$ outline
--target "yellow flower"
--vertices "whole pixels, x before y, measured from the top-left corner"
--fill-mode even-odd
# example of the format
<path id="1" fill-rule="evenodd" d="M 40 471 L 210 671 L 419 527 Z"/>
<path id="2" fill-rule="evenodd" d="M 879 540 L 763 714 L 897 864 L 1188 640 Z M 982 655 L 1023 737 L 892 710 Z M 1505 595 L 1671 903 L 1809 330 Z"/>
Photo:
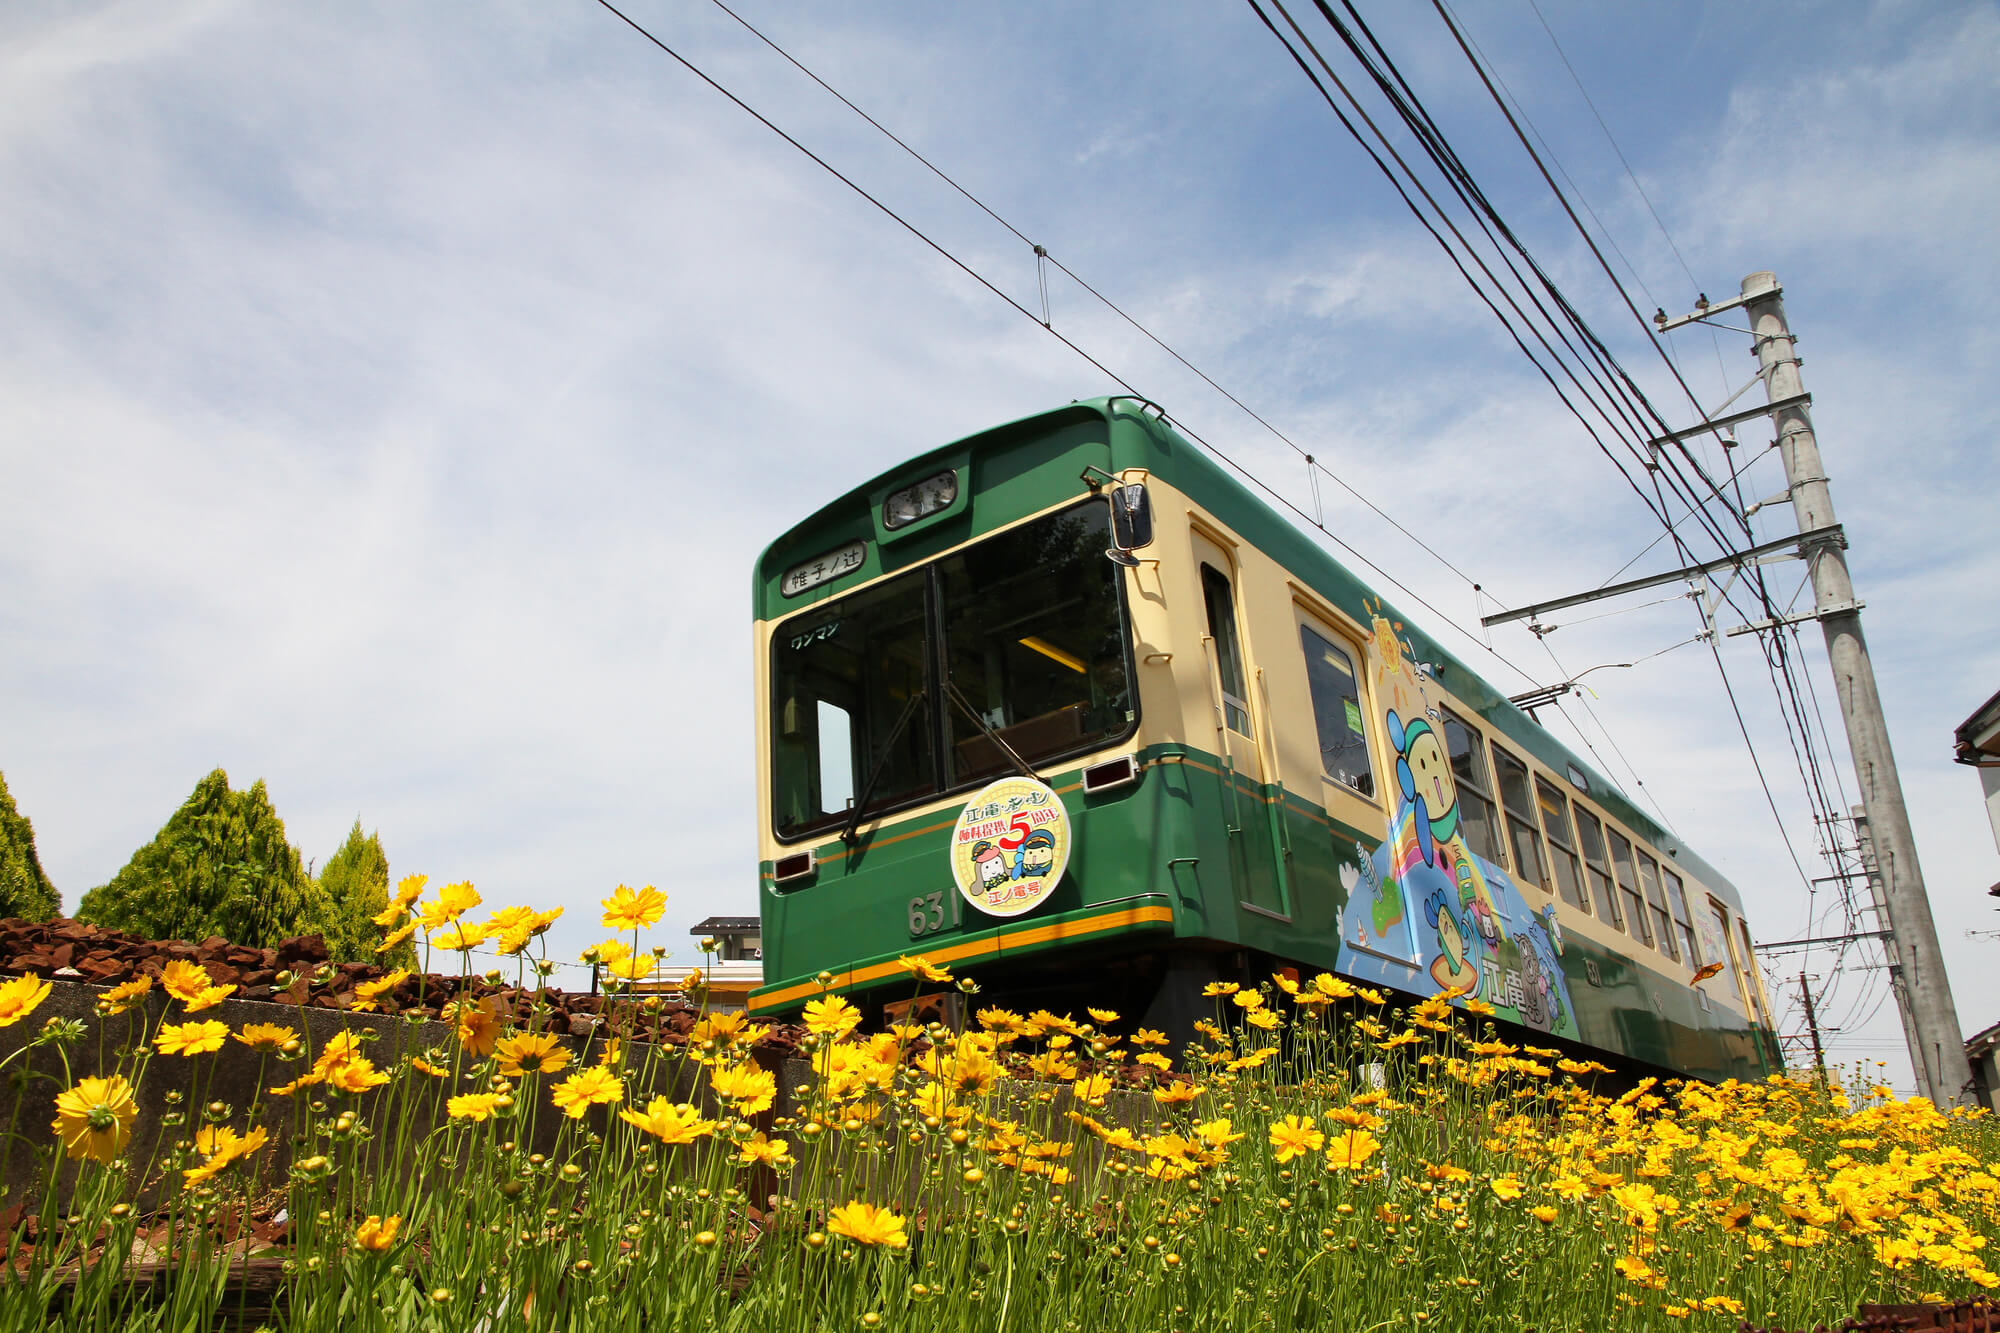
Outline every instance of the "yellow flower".
<path id="1" fill-rule="evenodd" d="M 485 942 L 488 934 L 476 924 L 468 921 L 457 921 L 431 936 L 430 943 L 435 947 L 448 950 L 467 952 Z"/>
<path id="2" fill-rule="evenodd" d="M 490 935 L 501 935 L 521 925 L 532 923 L 536 915 L 534 909 L 519 905 L 500 908 L 490 915 L 484 923 L 484 928 Z"/>
<path id="3" fill-rule="evenodd" d="M 407 969 L 397 969 L 381 977 L 373 980 L 357 983 L 354 990 L 360 1001 L 372 1005 L 381 995 L 398 986 L 408 979 L 411 974 Z M 361 1004 L 356 1004 L 354 1008 L 360 1008 Z"/>
<path id="4" fill-rule="evenodd" d="M 499 1071 L 507 1076 L 518 1077 L 533 1073 L 556 1073 L 571 1062 L 571 1052 L 553 1035 L 523 1033 L 500 1038 L 495 1045 L 494 1052 L 499 1060 Z"/>
<path id="5" fill-rule="evenodd" d="M 492 1118 L 500 1107 L 505 1094 L 493 1093 L 467 1093 L 450 1098 L 446 1105 L 450 1118 L 482 1122 Z"/>
<path id="6" fill-rule="evenodd" d="M 862 1245 L 903 1249 L 907 1244 L 904 1218 L 886 1209 L 856 1201 L 833 1209 L 828 1218 L 827 1229 L 832 1233 L 846 1237 Z"/>
<path id="7" fill-rule="evenodd" d="M 103 1163 L 112 1161 L 125 1147 L 138 1112 L 130 1084 L 120 1075 L 107 1078 L 87 1077 L 56 1097 L 56 1118 L 51 1124 L 70 1159 L 88 1158 Z"/>
<path id="8" fill-rule="evenodd" d="M 1191 1082 L 1173 1082 L 1161 1085 L 1153 1090 L 1154 1101 L 1161 1105 L 1177 1105 L 1190 1103 L 1203 1093 L 1203 1088 Z"/>
<path id="9" fill-rule="evenodd" d="M 1385 1050 L 1416 1043 L 1422 1040 L 1421 1035 L 1414 1030 L 1406 1029 L 1381 1041 L 1380 1046 Z"/>
<path id="10" fill-rule="evenodd" d="M 1310 1118 L 1287 1114 L 1283 1120 L 1270 1126 L 1269 1136 L 1276 1160 L 1282 1164 L 1301 1156 L 1319 1151 L 1325 1142 L 1325 1137 Z"/>
<path id="11" fill-rule="evenodd" d="M 209 1020 L 179 1024 L 162 1024 L 154 1043 L 159 1053 L 189 1056 L 220 1050 L 230 1033 L 227 1025 L 218 1021 Z"/>
<path id="12" fill-rule="evenodd" d="M 371 921 L 378 926 L 386 930 L 396 925 L 406 915 L 407 907 L 391 901 L 383 910 L 372 917 Z"/>
<path id="13" fill-rule="evenodd" d="M 1253 1026 L 1267 1031 L 1274 1030 L 1281 1025 L 1282 1020 L 1277 1013 L 1269 1009 L 1259 1009 L 1247 1014 L 1246 1021 Z"/>
<path id="14" fill-rule="evenodd" d="M 1087 1009 L 1088 1015 L 1096 1022 L 1102 1024 L 1109 1024 L 1117 1022 L 1120 1016 L 1116 1011 L 1092 1007 Z"/>
<path id="15" fill-rule="evenodd" d="M 490 999 L 483 1002 L 460 1000 L 446 1008 L 445 1016 L 456 1023 L 458 1039 L 465 1050 L 481 1057 L 492 1054 L 500 1031 L 497 1001 Z"/>
<path id="16" fill-rule="evenodd" d="M 184 1169 L 185 1184 L 194 1184 L 211 1178 L 232 1163 L 249 1155 L 262 1148 L 268 1140 L 267 1132 L 261 1125 L 243 1137 L 227 1126 L 204 1128 L 197 1135 L 195 1147 L 206 1156 L 204 1162 L 198 1167 Z"/>
<path id="17" fill-rule="evenodd" d="M 412 937 L 417 927 L 417 923 L 413 919 L 385 938 L 383 942 L 375 948 L 374 953 L 381 954 L 388 952 Z"/>
<path id="18" fill-rule="evenodd" d="M 1325 1114 L 1326 1118 L 1335 1123 L 1354 1128 L 1373 1130 L 1381 1128 L 1384 1123 L 1382 1117 L 1364 1109 L 1343 1106 L 1330 1109 Z"/>
<path id="19" fill-rule="evenodd" d="M 674 1102 L 664 1096 L 650 1100 L 644 1113 L 622 1108 L 618 1114 L 621 1119 L 656 1137 L 668 1146 L 688 1144 L 714 1133 L 715 1123 L 701 1118 L 696 1107 Z M 580 1115 L 582 1111 L 572 1111 L 572 1115 Z"/>
<path id="20" fill-rule="evenodd" d="M 1489 1180 L 1489 1187 L 1494 1195 L 1505 1202 L 1519 1199 L 1524 1192 L 1524 1186 L 1519 1179 L 1511 1175 L 1505 1175 Z"/>
<path id="21" fill-rule="evenodd" d="M 247 1024 L 234 1035 L 234 1039 L 260 1052 L 270 1053 L 282 1050 L 286 1043 L 296 1038 L 297 1034 L 294 1029 L 282 1025 L 254 1023 Z"/>
<path id="22" fill-rule="evenodd" d="M 1357 992 L 1353 984 L 1323 971 L 1312 978 L 1312 986 L 1315 992 L 1329 1000 L 1336 1000 L 1354 997 Z"/>
<path id="23" fill-rule="evenodd" d="M 1097 1101 L 1106 1096 L 1113 1086 L 1110 1076 L 1103 1074 L 1095 1074 L 1074 1080 L 1071 1091 L 1078 1098 L 1085 1101 Z"/>
<path id="24" fill-rule="evenodd" d="M 1351 1129 L 1331 1141 L 1326 1150 L 1327 1163 L 1334 1169 L 1343 1171 L 1357 1169 L 1381 1148 L 1378 1140 L 1366 1129 Z"/>
<path id="25" fill-rule="evenodd" d="M 1553 1206 L 1544 1204 L 1534 1206 L 1529 1212 L 1540 1222 L 1544 1224 L 1552 1224 L 1557 1218 L 1560 1212 Z"/>
<path id="26" fill-rule="evenodd" d="M 610 962 L 609 969 L 613 974 L 627 981 L 637 982 L 653 974 L 659 966 L 659 961 L 649 954 L 640 954 Z"/>
<path id="27" fill-rule="evenodd" d="M 424 904 L 417 912 L 417 918 L 427 931 L 434 931 L 442 926 L 455 921 L 482 902 L 482 897 L 470 882 L 458 882 L 445 885 L 432 902 Z"/>
<path id="28" fill-rule="evenodd" d="M 615 889 L 613 896 L 600 901 L 604 911 L 601 923 L 607 928 L 617 930 L 636 930 L 653 926 L 660 920 L 664 912 L 667 897 L 653 886 L 648 885 L 636 891 L 622 884 Z"/>
<path id="29" fill-rule="evenodd" d="M 537 936 L 543 934 L 558 920 L 562 917 L 566 909 L 561 905 L 549 910 L 537 912 L 530 926 L 530 934 Z"/>
<path id="30" fill-rule="evenodd" d="M 393 1245 L 400 1227 L 401 1217 L 393 1215 L 385 1218 L 378 1215 L 369 1215 L 355 1230 L 352 1243 L 354 1248 L 365 1252 L 384 1252 Z"/>
<path id="31" fill-rule="evenodd" d="M 99 998 L 99 1004 L 105 1007 L 106 1012 L 113 1015 L 125 1012 L 134 1001 L 150 992 L 153 979 L 145 974 L 112 988 Z"/>
<path id="32" fill-rule="evenodd" d="M 1163 1032 L 1141 1028 L 1131 1036 L 1131 1040 L 1134 1045 L 1143 1046 L 1156 1046 L 1163 1047 L 1169 1044 L 1169 1040 Z"/>
<path id="33" fill-rule="evenodd" d="M 49 994 L 51 987 L 49 982 L 33 975 L 23 975 L 0 985 L 0 1027 L 10 1026 L 34 1011 Z"/>
<path id="34" fill-rule="evenodd" d="M 1254 1011 L 1263 1008 L 1265 1003 L 1262 995 L 1258 992 L 1238 990 L 1231 997 L 1234 1005 L 1247 1011 Z"/>
<path id="35" fill-rule="evenodd" d="M 1654 1269 L 1636 1254 L 1627 1254 L 1616 1259 L 1613 1264 L 1626 1279 L 1640 1286 L 1655 1287 L 1664 1286 L 1664 1280 L 1657 1275 Z"/>
<path id="36" fill-rule="evenodd" d="M 623 941 L 613 938 L 587 948 L 580 954 L 580 960 L 585 963 L 596 963 L 611 964 L 630 956 L 632 952 L 631 947 Z"/>
<path id="37" fill-rule="evenodd" d="M 902 956 L 897 959 L 897 964 L 912 975 L 922 980 L 935 983 L 943 983 L 952 981 L 952 974 L 946 969 L 932 964 L 925 956 Z"/>
<path id="38" fill-rule="evenodd" d="M 413 1057 L 410 1061 L 410 1067 L 416 1071 L 432 1077 L 447 1077 L 448 1071 L 429 1062 L 419 1057 Z"/>
<path id="39" fill-rule="evenodd" d="M 760 1131 L 738 1145 L 739 1151 L 736 1160 L 743 1164 L 760 1164 L 768 1166 L 781 1166 L 789 1162 L 789 1143 L 782 1139 L 770 1140 Z"/>
<path id="40" fill-rule="evenodd" d="M 711 1074 L 710 1089 L 717 1097 L 734 1103 L 736 1114 L 744 1116 L 753 1115 L 769 1108 L 775 1100 L 776 1086 L 775 1075 L 750 1063 L 727 1068 L 718 1068 Z"/>
<path id="41" fill-rule="evenodd" d="M 210 1008 L 238 989 L 235 984 L 204 987 L 194 996 L 185 1002 L 184 1012 L 191 1014 Z"/>
<path id="42" fill-rule="evenodd" d="M 324 1083 L 338 1091 L 357 1094 L 390 1082 L 390 1075 L 378 1070 L 369 1059 L 357 1056 L 339 1063 L 324 1074 Z"/>
<path id="43" fill-rule="evenodd" d="M 413 874 L 402 878 L 398 884 L 397 890 L 392 900 L 395 905 L 407 909 L 420 898 L 427 883 L 427 875 Z"/>
<path id="44" fill-rule="evenodd" d="M 185 1003 L 198 997 L 213 982 L 208 973 L 198 965 L 183 959 L 174 959 L 167 963 L 161 973 L 161 985 L 173 997 Z"/>
<path id="45" fill-rule="evenodd" d="M 1207 983 L 1202 993 L 1205 998 L 1216 998 L 1234 995 L 1240 988 L 1236 982 L 1218 982 Z"/>
<path id="46" fill-rule="evenodd" d="M 829 995 L 810 1002 L 804 1008 L 804 1022 L 809 1031 L 818 1035 L 841 1039 L 852 1033 L 861 1021 L 861 1012 L 842 997 Z"/>
<path id="47" fill-rule="evenodd" d="M 1148 1051 L 1139 1053 L 1135 1058 L 1138 1063 L 1151 1067 L 1163 1072 L 1171 1070 L 1172 1066 L 1171 1060 L 1164 1056 L 1152 1051 Z"/>
<path id="48" fill-rule="evenodd" d="M 624 1088 L 613 1072 L 601 1065 L 585 1068 L 555 1087 L 552 1093 L 552 1103 L 572 1118 L 581 1118 L 591 1105 L 616 1103 L 623 1100 Z"/>
<path id="49" fill-rule="evenodd" d="M 1052 1049 L 1036 1055 L 1029 1060 L 1029 1068 L 1037 1077 L 1054 1080 L 1071 1080 L 1078 1076 L 1078 1065 L 1063 1049 Z"/>

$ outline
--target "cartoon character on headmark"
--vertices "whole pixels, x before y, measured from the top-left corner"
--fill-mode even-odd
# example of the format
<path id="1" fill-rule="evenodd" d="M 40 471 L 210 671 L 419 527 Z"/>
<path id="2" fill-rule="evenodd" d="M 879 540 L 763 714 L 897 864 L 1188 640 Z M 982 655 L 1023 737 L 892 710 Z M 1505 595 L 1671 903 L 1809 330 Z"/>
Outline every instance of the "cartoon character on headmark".
<path id="1" fill-rule="evenodd" d="M 979 876 L 982 888 L 991 891 L 1010 878 L 1010 869 L 1000 848 L 990 841 L 980 840 L 972 845 L 969 855 Z"/>
<path id="2" fill-rule="evenodd" d="M 1052 868 L 1055 857 L 1055 837 L 1046 830 L 1038 830 L 1028 835 L 1016 853 L 1012 879 L 1038 879 L 1046 877 Z"/>

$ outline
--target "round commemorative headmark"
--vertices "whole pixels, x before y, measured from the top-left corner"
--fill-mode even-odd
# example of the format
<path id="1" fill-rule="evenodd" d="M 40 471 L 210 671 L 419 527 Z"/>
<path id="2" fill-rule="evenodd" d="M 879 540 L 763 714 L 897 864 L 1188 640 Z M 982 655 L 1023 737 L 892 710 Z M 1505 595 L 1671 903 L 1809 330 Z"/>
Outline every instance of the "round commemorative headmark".
<path id="1" fill-rule="evenodd" d="M 957 820 L 950 846 L 953 877 L 964 899 L 994 917 L 1014 917 L 1032 910 L 1050 897 L 1065 871 L 1071 843 L 1070 819 L 1059 797 L 1043 783 L 1017 775 L 994 781 L 971 798 Z"/>

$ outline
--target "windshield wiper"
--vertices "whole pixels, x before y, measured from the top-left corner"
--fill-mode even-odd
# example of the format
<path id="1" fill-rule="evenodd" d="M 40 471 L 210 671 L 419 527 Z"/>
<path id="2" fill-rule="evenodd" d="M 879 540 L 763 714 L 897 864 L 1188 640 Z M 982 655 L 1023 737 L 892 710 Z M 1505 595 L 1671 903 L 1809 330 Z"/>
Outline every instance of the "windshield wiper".
<path id="1" fill-rule="evenodd" d="M 881 750 L 861 791 L 855 800 L 847 820 L 840 833 L 841 842 L 851 847 L 855 841 L 859 824 L 896 744 L 918 709 L 926 700 L 927 692 L 920 688 L 911 697 L 885 739 Z"/>
<path id="2" fill-rule="evenodd" d="M 947 678 L 944 683 L 944 690 L 948 699 L 957 705 L 1012 764 L 1025 776 L 1034 781 L 1041 781 L 1037 773 L 966 700 L 953 681 Z"/>

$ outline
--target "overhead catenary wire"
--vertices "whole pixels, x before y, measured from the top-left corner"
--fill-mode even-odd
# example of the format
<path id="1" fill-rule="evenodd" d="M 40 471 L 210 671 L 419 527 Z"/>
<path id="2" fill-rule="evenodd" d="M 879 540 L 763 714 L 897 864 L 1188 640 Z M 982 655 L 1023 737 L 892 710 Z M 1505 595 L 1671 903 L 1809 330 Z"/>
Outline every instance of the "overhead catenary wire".
<path id="1" fill-rule="evenodd" d="M 901 214 L 772 121 L 608 0 L 596 0 L 599 5 L 723 97 L 771 131 L 1016 312 L 1028 318 L 1132 397 L 1152 401 L 1119 373 L 1037 315 Z M 1173 424 L 1230 468 L 1434 616 L 1527 681 L 1534 681 L 1534 675 L 1491 647 L 1428 600 L 1318 522 L 1288 498 L 1176 417 Z"/>
<path id="2" fill-rule="evenodd" d="M 930 160 L 884 126 L 764 33 L 749 23 L 721 0 L 714 0 L 718 8 L 815 83 L 830 94 L 963 197 L 972 203 L 989 217 L 1005 229 L 1024 245 L 1030 246 L 1035 256 L 1038 278 L 1045 278 L 1046 268 L 1052 266 L 1058 269 L 1094 298 L 1219 394 L 1300 455 L 1307 465 L 1309 482 L 1313 497 L 1314 513 L 1309 517 L 1312 524 L 1324 530 L 1324 513 L 1320 506 L 1317 479 L 1323 473 L 1397 531 L 1418 545 L 1473 589 L 1476 601 L 1481 594 L 1482 585 L 1416 534 L 1412 532 L 1393 516 L 1383 509 L 1337 474 L 1318 463 L 1315 457 L 1300 446 L 1288 436 L 1174 348 L 1082 277 L 1050 254 L 1044 246 L 1035 242 L 1026 234 Z M 1643 781 L 1617 746 L 1615 739 L 1590 707 L 1587 701 L 1580 701 L 1607 741 L 1625 764 L 1636 785 L 1643 788 Z M 1567 712 L 1559 709 L 1559 714 L 1577 733 L 1578 737 L 1602 766 L 1604 762 L 1602 756 L 1598 754 L 1588 736 Z M 1043 323 L 1045 327 L 1049 322 L 1047 290 L 1045 280 L 1042 286 Z M 1658 799 L 1648 790 L 1647 796 L 1658 810 Z M 1537 299 L 1536 308 L 1547 319 L 1549 313 L 1540 306 Z M 1511 261 L 1507 263 L 1517 281 L 1521 280 L 1518 271 L 1512 269 Z M 1482 645 L 1489 651 L 1493 651 L 1490 641 L 1482 641 Z M 1690 498 L 1690 513 L 1698 509 Z M 1560 670 L 1560 663 L 1551 652 L 1551 658 L 1556 661 Z M 1342 549 L 1353 550 L 1343 542 Z M 1419 221 L 1424 221 L 1422 214 L 1418 212 Z M 1667 817 L 1661 809 L 1661 816 L 1664 821 Z M 1492 240 L 1491 232 L 1487 231 L 1488 239 Z M 1295 513 L 1299 512 L 1295 506 L 1287 506 L 1293 508 Z M 1411 202 L 1405 194 L 1405 203 Z M 1446 245 L 1447 253 L 1450 253 L 1450 247 Z M 1530 299 L 1535 299 L 1531 290 Z M 1544 348 L 1549 345 L 1543 340 Z M 1377 568 L 1370 562 L 1370 568 Z M 1486 226 L 1482 220 L 1482 230 Z M 1599 386 L 1604 384 L 1600 379 Z"/>

